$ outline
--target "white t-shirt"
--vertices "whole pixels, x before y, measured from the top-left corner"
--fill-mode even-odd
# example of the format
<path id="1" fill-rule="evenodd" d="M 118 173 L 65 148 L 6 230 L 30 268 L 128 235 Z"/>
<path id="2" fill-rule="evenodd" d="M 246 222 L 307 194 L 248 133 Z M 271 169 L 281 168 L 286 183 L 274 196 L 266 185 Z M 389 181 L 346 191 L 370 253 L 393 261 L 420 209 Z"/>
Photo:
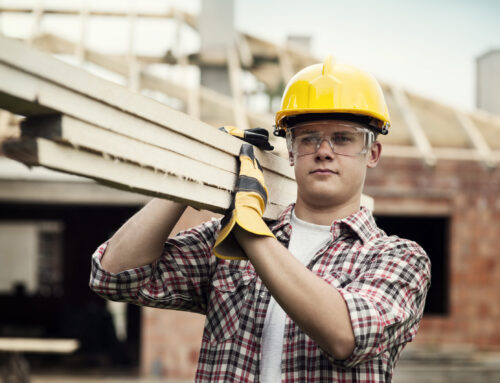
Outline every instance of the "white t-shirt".
<path id="1" fill-rule="evenodd" d="M 273 297 L 271 298 L 266 315 L 263 331 L 261 350 L 261 362 L 260 379 L 261 383 L 275 383 L 281 381 L 281 361 L 285 323 L 286 314 Z M 317 252 L 331 239 L 330 226 L 318 225 L 306 222 L 297 218 L 294 212 L 292 212 L 291 222 L 292 226 L 292 230 L 288 249 L 302 264 L 307 265 Z"/>

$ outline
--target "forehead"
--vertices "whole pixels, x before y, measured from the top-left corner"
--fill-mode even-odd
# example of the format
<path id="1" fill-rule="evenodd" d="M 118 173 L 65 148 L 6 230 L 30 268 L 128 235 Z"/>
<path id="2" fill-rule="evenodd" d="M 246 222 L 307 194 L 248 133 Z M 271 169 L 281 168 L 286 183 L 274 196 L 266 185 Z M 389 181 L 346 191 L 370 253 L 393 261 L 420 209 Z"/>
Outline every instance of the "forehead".
<path id="1" fill-rule="evenodd" d="M 366 129 L 366 126 L 364 124 L 356 122 L 344 120 L 333 120 L 322 120 L 303 122 L 297 124 L 289 128 L 293 129 L 293 133 L 312 132 L 319 131 L 324 132 L 347 131 L 355 131 L 358 129 Z"/>

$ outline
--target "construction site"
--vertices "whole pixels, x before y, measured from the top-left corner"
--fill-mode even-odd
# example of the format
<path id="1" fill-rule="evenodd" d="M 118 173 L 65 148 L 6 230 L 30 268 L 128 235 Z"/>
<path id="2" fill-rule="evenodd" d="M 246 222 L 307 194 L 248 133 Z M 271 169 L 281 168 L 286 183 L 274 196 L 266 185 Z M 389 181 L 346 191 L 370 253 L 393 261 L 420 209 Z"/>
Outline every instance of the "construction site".
<path id="1" fill-rule="evenodd" d="M 235 29 L 233 2 L 226 0 L 202 0 L 199 14 L 188 13 L 164 1 L 152 7 L 91 5 L 84 1 L 49 5 L 42 2 L 0 2 L 0 307 L 0 354 L 4 369 L 35 382 L 192 382 L 194 377 L 205 319 L 202 315 L 106 301 L 88 288 L 92 253 L 153 196 L 190 204 L 173 233 L 221 215 L 230 206 L 241 142 L 217 129 L 231 124 L 242 129 L 261 127 L 269 130 L 274 152 L 256 151 L 270 192 L 265 218 L 274 218 L 297 197 L 294 177 L 284 139 L 272 135 L 274 120 L 287 81 L 302 68 L 323 61 L 311 53 L 309 36 L 293 35 L 282 45 Z M 395 383 L 440 382 L 500 382 L 500 259 L 496 250 L 500 245 L 500 46 L 476 58 L 476 110 L 467 112 L 380 80 L 391 117 L 390 135 L 378 137 L 384 148 L 377 168 L 368 171 L 362 204 L 372 209 L 378 225 L 386 232 L 419 242 L 432 262 L 432 281 L 418 335 L 404 350 L 394 372 Z M 108 52 L 89 47 L 86 41 L 106 24 L 124 36 L 126 50 Z M 154 46 L 160 25 L 169 31 L 157 54 L 143 53 L 137 43 L 140 34 Z M 23 36 L 10 32 L 9 22 L 25 25 Z M 72 33 L 59 33 L 67 27 Z"/>

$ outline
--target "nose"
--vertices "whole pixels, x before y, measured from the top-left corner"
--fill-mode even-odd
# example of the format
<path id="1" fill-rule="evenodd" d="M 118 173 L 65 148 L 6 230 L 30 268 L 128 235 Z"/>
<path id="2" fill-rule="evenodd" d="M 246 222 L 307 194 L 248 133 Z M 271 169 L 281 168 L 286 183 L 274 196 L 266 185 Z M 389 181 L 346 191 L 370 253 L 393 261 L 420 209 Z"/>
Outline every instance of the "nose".
<path id="1" fill-rule="evenodd" d="M 327 138 L 323 138 L 320 143 L 318 148 L 316 152 L 316 156 L 322 159 L 332 159 L 334 153 L 332 145 L 328 139 Z"/>

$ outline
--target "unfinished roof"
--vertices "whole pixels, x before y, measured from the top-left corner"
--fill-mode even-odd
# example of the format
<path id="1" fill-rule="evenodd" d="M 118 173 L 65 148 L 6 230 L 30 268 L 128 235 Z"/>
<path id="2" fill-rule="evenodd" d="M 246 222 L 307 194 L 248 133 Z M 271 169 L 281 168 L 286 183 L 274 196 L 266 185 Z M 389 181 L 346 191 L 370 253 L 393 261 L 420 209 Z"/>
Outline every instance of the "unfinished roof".
<path id="1" fill-rule="evenodd" d="M 92 50 L 85 46 L 83 37 L 78 41 L 70 41 L 64 37 L 42 31 L 40 27 L 43 16 L 49 14 L 84 19 L 94 16 L 126 18 L 132 22 L 139 18 L 158 18 L 172 20 L 178 29 L 187 26 L 196 31 L 198 23 L 197 16 L 173 8 L 163 12 L 127 12 L 84 9 L 69 5 L 64 8 L 32 8 L 0 5 L 0 13 L 22 13 L 32 18 L 38 27 L 33 28 L 35 35 L 28 37 L 28 42 L 37 48 L 56 54 L 72 55 L 82 62 L 91 63 L 118 75 L 133 89 L 142 91 L 159 99 L 166 98 L 172 104 L 195 117 L 217 126 L 232 123 L 244 128 L 258 126 L 271 129 L 275 117 L 269 112 L 255 113 L 247 106 L 246 101 L 253 90 L 246 89 L 241 77 L 244 72 L 251 73 L 263 87 L 262 92 L 276 98 L 281 93 L 284 85 L 294 73 L 306 66 L 320 61 L 303 48 L 292 44 L 279 45 L 245 33 L 238 33 L 235 45 L 228 50 L 225 62 L 220 65 L 227 65 L 230 76 L 232 96 L 224 95 L 203 87 L 193 87 L 159 74 L 150 68 L 158 64 L 196 67 L 204 64 L 200 53 L 174 54 L 180 50 L 172 47 L 162 54 L 155 56 L 137 55 L 131 50 L 120 55 L 112 55 Z M 466 112 L 417 95 L 386 83 L 382 83 L 391 117 L 392 124 L 389 135 L 379 138 L 384 144 L 384 156 L 418 158 L 431 166 L 441 159 L 480 161 L 488 167 L 497 166 L 500 159 L 500 117 L 479 111 Z M 5 134 L 7 121 L 12 125 L 12 119 L 0 116 L 0 136 Z M 208 109 L 211 113 L 210 119 L 202 118 Z"/>

